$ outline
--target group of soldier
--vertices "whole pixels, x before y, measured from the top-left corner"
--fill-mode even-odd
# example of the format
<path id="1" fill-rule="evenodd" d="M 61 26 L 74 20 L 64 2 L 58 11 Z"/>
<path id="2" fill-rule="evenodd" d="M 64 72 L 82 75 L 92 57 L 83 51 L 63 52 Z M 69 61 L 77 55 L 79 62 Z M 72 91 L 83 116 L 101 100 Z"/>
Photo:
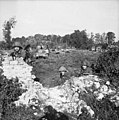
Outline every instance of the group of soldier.
<path id="1" fill-rule="evenodd" d="M 78 77 L 84 75 L 82 76 L 91 75 L 93 74 L 93 69 L 92 64 L 87 60 L 83 60 L 85 61 L 81 61 L 81 64 L 79 69 L 81 69 L 77 72 L 78 73 L 73 76 Z M 67 67 L 62 66 L 59 68 L 60 78 L 61 79 L 65 78 L 65 77 L 69 71 L 67 71 L 69 70 L 65 68 Z"/>
<path id="2" fill-rule="evenodd" d="M 31 60 L 31 54 L 32 56 L 31 51 L 31 47 L 32 46 L 28 45 L 24 48 L 22 46 L 20 43 L 21 42 L 15 42 L 12 47 L 13 51 L 11 52 L 10 57 L 11 55 L 14 61 L 17 57 L 20 58 L 18 57 L 23 57 L 23 58 L 25 62 L 30 62 Z"/>
<path id="3" fill-rule="evenodd" d="M 37 46 L 36 50 L 35 51 L 35 52 L 33 50 L 30 44 L 26 45 L 23 49 L 23 46 L 19 43 L 21 42 L 15 42 L 12 47 L 13 51 L 11 52 L 10 57 L 11 55 L 14 61 L 17 57 L 23 57 L 23 58 L 26 63 L 32 63 L 34 61 L 34 57 L 36 59 L 39 57 L 35 55 L 37 54 L 35 53 L 36 52 L 38 53 L 39 52 L 40 54 L 40 50 L 42 53 L 43 49 L 43 46 L 41 45 Z M 47 54 L 49 53 L 49 50 L 46 51 L 48 51 Z M 48 48 L 49 47 L 45 48 L 48 49 Z"/>

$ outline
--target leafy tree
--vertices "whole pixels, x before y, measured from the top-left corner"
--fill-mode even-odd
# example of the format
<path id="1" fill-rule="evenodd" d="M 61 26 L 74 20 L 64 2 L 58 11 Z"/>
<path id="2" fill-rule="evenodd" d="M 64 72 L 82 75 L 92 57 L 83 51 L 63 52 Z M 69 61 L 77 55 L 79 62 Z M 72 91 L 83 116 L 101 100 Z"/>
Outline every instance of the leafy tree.
<path id="1" fill-rule="evenodd" d="M 69 46 L 72 46 L 72 39 L 71 39 L 69 34 L 68 34 L 64 36 L 63 39 L 63 43 L 65 43 Z"/>
<path id="2" fill-rule="evenodd" d="M 107 43 L 106 35 L 105 31 L 103 34 L 102 32 L 101 39 L 102 43 L 105 44 Z"/>
<path id="3" fill-rule="evenodd" d="M 119 40 L 114 43 L 114 44 L 119 47 Z"/>
<path id="4" fill-rule="evenodd" d="M 108 32 L 107 35 L 108 44 L 111 45 L 114 41 L 115 37 L 115 33 L 111 32 Z"/>
<path id="5" fill-rule="evenodd" d="M 57 37 L 57 44 L 60 44 L 61 42 L 61 36 L 59 34 Z"/>
<path id="6" fill-rule="evenodd" d="M 95 35 L 95 44 L 103 44 L 107 43 L 107 41 L 106 37 L 107 37 L 105 32 L 101 34 L 97 33 Z"/>
<path id="7" fill-rule="evenodd" d="M 7 45 L 7 48 L 10 49 L 12 45 L 11 36 L 11 29 L 14 28 L 17 21 L 16 22 L 15 17 L 10 18 L 9 20 L 4 22 L 3 27 L 3 35 Z"/>
<path id="8" fill-rule="evenodd" d="M 37 42 L 35 38 L 32 36 L 30 36 L 26 38 L 26 44 L 30 44 L 32 48 L 33 47 L 36 47 L 37 46 Z"/>
<path id="9" fill-rule="evenodd" d="M 78 31 L 80 30 L 75 30 L 74 33 L 73 32 L 70 36 L 72 42 L 72 46 L 73 46 L 79 49 L 86 49 L 87 47 L 87 43 L 88 39 L 87 35 L 86 30 Z"/>
<path id="10" fill-rule="evenodd" d="M 7 48 L 6 42 L 4 41 L 0 41 L 0 49 L 3 50 Z"/>
<path id="11" fill-rule="evenodd" d="M 43 35 L 39 34 L 35 34 L 34 37 L 37 42 L 37 44 L 40 44 L 41 43 L 43 39 Z"/>
<path id="12" fill-rule="evenodd" d="M 90 50 L 91 50 L 91 49 L 94 44 L 94 42 L 92 38 L 91 38 L 87 40 L 87 49 Z"/>
<path id="13" fill-rule="evenodd" d="M 96 33 L 95 36 L 95 44 L 103 43 L 102 42 L 101 35 L 98 33 Z"/>

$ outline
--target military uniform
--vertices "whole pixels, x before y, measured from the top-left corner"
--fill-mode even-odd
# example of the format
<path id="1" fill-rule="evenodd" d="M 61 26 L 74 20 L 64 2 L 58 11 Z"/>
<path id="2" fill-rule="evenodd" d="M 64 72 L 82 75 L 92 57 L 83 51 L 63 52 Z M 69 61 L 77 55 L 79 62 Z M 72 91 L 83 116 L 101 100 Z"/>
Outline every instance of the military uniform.
<path id="1" fill-rule="evenodd" d="M 28 63 L 30 63 L 32 58 L 31 51 L 31 46 L 29 45 L 27 45 L 24 50 L 25 50 L 25 56 L 24 61 Z"/>
<path id="2" fill-rule="evenodd" d="M 15 42 L 13 45 L 13 47 L 14 51 L 10 54 L 12 57 L 14 61 L 17 57 L 21 57 L 21 53 L 22 47 L 20 43 L 19 42 Z"/>
<path id="3" fill-rule="evenodd" d="M 81 66 L 81 75 L 87 75 L 92 74 L 92 69 L 90 65 L 90 62 L 86 60 L 85 59 Z"/>

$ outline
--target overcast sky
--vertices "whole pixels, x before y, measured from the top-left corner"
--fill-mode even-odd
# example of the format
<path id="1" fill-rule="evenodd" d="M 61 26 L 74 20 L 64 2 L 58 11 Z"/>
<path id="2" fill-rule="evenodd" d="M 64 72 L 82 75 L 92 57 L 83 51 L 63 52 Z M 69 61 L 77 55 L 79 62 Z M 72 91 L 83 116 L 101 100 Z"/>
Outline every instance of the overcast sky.
<path id="1" fill-rule="evenodd" d="M 27 37 L 28 36 L 37 34 L 37 33 L 46 35 L 51 34 L 64 35 L 72 32 L 77 29 L 82 30 L 86 29 L 88 33 L 92 32 L 96 33 L 98 32 L 100 33 L 112 31 L 116 34 L 117 39 L 119 39 L 119 0 L 78 0 L 72 1 L 74 0 L 66 1 L 68 0 L 60 1 L 38 1 L 40 0 L 35 1 L 31 0 L 27 1 L 23 0 L 22 1 L 18 0 L 14 1 L 16 0 L 11 1 L 5 0 L 7 1 L 0 1 L 0 39 L 2 39 L 2 26 L 5 20 L 9 20 L 10 17 L 16 16 L 17 23 L 15 27 L 12 31 L 12 37 L 19 37 L 23 36 Z"/>

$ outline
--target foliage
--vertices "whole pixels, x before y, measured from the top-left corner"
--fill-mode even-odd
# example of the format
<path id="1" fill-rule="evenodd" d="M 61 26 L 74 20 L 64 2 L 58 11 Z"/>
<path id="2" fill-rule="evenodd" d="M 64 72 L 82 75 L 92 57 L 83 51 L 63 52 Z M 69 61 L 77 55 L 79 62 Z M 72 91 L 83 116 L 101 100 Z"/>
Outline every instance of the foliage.
<path id="1" fill-rule="evenodd" d="M 101 39 L 101 35 L 98 33 L 96 33 L 95 36 L 95 44 L 97 44 L 102 43 Z"/>
<path id="2" fill-rule="evenodd" d="M 15 27 L 16 22 L 15 17 L 10 18 L 7 22 L 6 20 L 4 23 L 3 26 L 3 35 L 7 45 L 7 48 L 10 49 L 12 44 L 11 37 L 11 29 Z"/>
<path id="3" fill-rule="evenodd" d="M 12 106 L 9 110 L 6 115 L 5 120 L 39 120 L 40 116 L 36 116 L 35 117 L 34 112 L 37 112 L 39 110 L 34 110 L 31 106 L 29 107 L 23 106 L 25 105 L 17 106 L 17 107 L 14 105 L 12 105 Z"/>
<path id="4" fill-rule="evenodd" d="M 38 120 L 45 120 L 43 119 L 52 120 L 69 120 L 69 117 L 66 115 L 60 112 L 57 112 L 53 107 L 49 105 L 50 106 L 47 106 L 43 109 L 45 109 L 45 115 Z"/>
<path id="5" fill-rule="evenodd" d="M 78 30 L 74 30 L 74 32 L 70 34 L 67 34 L 61 37 L 60 35 L 53 35 L 55 34 L 49 35 L 35 34 L 34 36 L 30 36 L 26 37 L 22 36 L 21 38 L 15 38 L 11 39 L 11 32 L 12 28 L 14 28 L 17 21 L 16 22 L 15 17 L 13 17 L 9 19 L 10 20 L 4 22 L 3 26 L 3 30 L 4 40 L 6 41 L 7 49 L 10 49 L 12 45 L 12 42 L 19 41 L 24 47 L 26 44 L 30 44 L 33 48 L 36 48 L 36 46 L 42 44 L 40 43 L 47 44 L 51 47 L 49 48 L 58 48 L 58 46 L 62 46 L 62 48 L 64 44 L 66 48 L 69 47 L 74 47 L 78 49 L 86 49 L 90 50 L 94 44 L 101 44 L 105 43 L 112 44 L 114 42 L 115 34 L 116 33 L 111 32 L 105 33 L 99 34 L 101 33 L 96 33 L 95 36 L 92 32 L 91 35 L 91 37 L 89 38 L 87 33 L 86 30 L 81 30 L 83 31 Z"/>
<path id="6" fill-rule="evenodd" d="M 7 78 L 5 77 L 1 74 L 0 75 L 0 113 L 3 115 L 1 116 L 2 118 L 0 119 L 5 120 L 9 120 L 9 116 L 6 116 L 11 112 L 13 105 L 14 107 L 14 103 L 13 103 L 14 101 L 18 100 L 18 98 L 24 91 L 24 90 L 20 88 L 20 84 L 18 83 L 18 79 L 14 80 L 10 79 L 12 80 L 5 79 Z"/>
<path id="7" fill-rule="evenodd" d="M 108 43 L 110 44 L 114 42 L 115 34 L 113 32 L 103 33 L 102 34 L 96 33 L 95 36 L 92 32 L 91 35 L 91 37 L 89 37 L 86 31 L 87 30 L 78 31 L 80 30 L 74 30 L 74 32 L 70 34 L 67 34 L 61 37 L 62 36 L 56 35 L 48 35 L 36 34 L 33 36 L 24 37 L 24 36 L 21 38 L 13 38 L 12 40 L 13 42 L 18 41 L 24 46 L 27 44 L 30 44 L 32 48 L 36 48 L 38 44 L 39 45 L 42 45 L 40 44 L 47 45 L 52 49 L 55 49 L 59 47 L 64 48 L 71 48 L 73 47 L 77 49 L 86 49 L 91 50 L 92 46 L 99 44 L 108 44 Z M 111 41 L 113 42 L 110 42 Z"/>
<path id="8" fill-rule="evenodd" d="M 55 49 L 53 48 L 58 48 L 58 46 L 62 46 L 62 48 L 65 44 L 66 48 L 69 47 L 74 47 L 80 49 L 90 49 L 92 47 L 93 43 L 93 39 L 89 38 L 88 37 L 86 31 L 87 30 L 78 31 L 80 30 L 75 30 L 74 33 L 70 34 L 68 34 L 62 37 L 58 35 L 49 35 L 45 36 L 47 35 L 36 34 L 33 36 L 29 36 L 25 38 L 26 37 L 18 38 L 13 38 L 12 40 L 13 42 L 18 41 L 24 46 L 26 45 L 24 44 L 29 44 L 33 47 L 35 48 L 36 46 L 42 44 L 40 43 L 47 44 L 51 47 L 49 48 Z"/>
<path id="9" fill-rule="evenodd" d="M 90 50 L 91 50 L 91 49 L 94 44 L 93 39 L 89 38 L 87 41 L 87 49 Z"/>
<path id="10" fill-rule="evenodd" d="M 0 41 L 0 49 L 3 50 L 7 49 L 7 46 L 5 41 Z"/>
<path id="11" fill-rule="evenodd" d="M 114 41 L 114 45 L 118 46 L 119 48 L 119 40 L 115 42 Z"/>
<path id="12" fill-rule="evenodd" d="M 70 34 L 70 36 L 68 35 L 64 36 L 64 39 L 62 40 L 67 42 L 69 46 L 72 46 L 79 49 L 87 49 L 87 43 L 88 39 L 87 34 L 85 30 L 79 31 L 80 30 L 75 30 L 74 33 Z"/>
<path id="13" fill-rule="evenodd" d="M 107 35 L 104 31 L 104 33 L 102 33 L 101 38 L 102 43 L 107 43 Z"/>
<path id="14" fill-rule="evenodd" d="M 115 37 L 115 33 L 111 32 L 108 32 L 107 34 L 108 44 L 112 44 L 114 41 Z"/>
<path id="15" fill-rule="evenodd" d="M 103 52 L 98 58 L 96 63 L 94 67 L 94 72 L 100 76 L 104 77 L 110 80 L 110 81 L 113 85 L 118 86 L 119 84 L 119 61 L 118 63 L 119 59 L 119 48 L 115 47 L 114 48 L 110 48 L 107 52 Z"/>
<path id="16" fill-rule="evenodd" d="M 99 101 L 97 100 L 95 96 L 91 93 L 86 93 L 88 94 L 84 93 L 86 94 L 82 95 L 82 99 L 87 103 L 87 105 L 91 107 L 91 108 L 94 112 L 95 113 L 93 117 L 91 117 L 87 110 L 84 108 L 82 109 L 82 113 L 83 114 L 79 115 L 78 120 L 98 120 L 96 119 L 101 120 L 117 120 L 119 119 L 119 115 L 116 113 L 119 111 L 116 111 L 116 105 L 110 101 L 110 96 L 106 96 L 106 97 Z"/>

